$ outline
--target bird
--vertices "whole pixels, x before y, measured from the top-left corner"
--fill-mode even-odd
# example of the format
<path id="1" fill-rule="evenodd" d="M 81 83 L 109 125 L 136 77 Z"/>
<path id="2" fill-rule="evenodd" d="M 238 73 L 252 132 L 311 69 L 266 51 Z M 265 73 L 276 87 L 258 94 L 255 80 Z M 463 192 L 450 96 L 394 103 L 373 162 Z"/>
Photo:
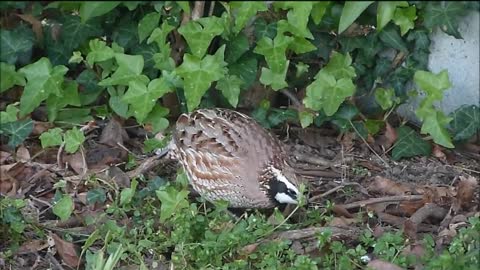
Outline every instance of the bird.
<path id="1" fill-rule="evenodd" d="M 220 200 L 228 202 L 229 208 L 244 209 L 269 209 L 279 206 L 293 205 L 298 204 L 299 194 L 299 183 L 288 155 L 282 142 L 252 118 L 235 110 L 220 108 L 203 108 L 179 115 L 167 151 L 171 151 L 173 156 L 182 166 L 193 189 L 208 201 L 213 203 Z M 161 151 L 156 153 L 162 155 L 166 151 Z"/>

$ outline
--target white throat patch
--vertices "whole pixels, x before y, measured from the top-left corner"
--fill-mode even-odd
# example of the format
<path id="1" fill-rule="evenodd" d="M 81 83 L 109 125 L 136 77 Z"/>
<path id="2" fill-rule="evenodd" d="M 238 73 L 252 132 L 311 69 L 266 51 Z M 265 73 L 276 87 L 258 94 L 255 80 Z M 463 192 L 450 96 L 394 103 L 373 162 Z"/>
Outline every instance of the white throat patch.
<path id="1" fill-rule="evenodd" d="M 290 196 L 282 192 L 283 193 L 278 193 L 275 195 L 275 199 L 280 203 L 294 204 L 298 204 L 297 200 L 292 199 Z"/>
<path id="2" fill-rule="evenodd" d="M 284 183 L 288 189 L 293 190 L 298 196 L 299 192 L 298 189 L 283 175 L 281 171 L 276 168 L 272 166 L 271 170 L 278 181 L 280 181 Z M 292 198 L 288 195 L 284 193 L 278 193 L 275 195 L 275 199 L 281 203 L 288 203 L 295 204 L 298 202 Z"/>

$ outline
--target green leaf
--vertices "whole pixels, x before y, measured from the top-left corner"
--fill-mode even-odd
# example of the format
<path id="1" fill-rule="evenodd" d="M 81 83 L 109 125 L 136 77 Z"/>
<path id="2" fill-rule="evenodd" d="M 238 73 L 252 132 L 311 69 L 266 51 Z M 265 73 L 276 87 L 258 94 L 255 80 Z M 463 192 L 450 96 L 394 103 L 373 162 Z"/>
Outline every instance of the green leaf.
<path id="1" fill-rule="evenodd" d="M 154 29 L 147 41 L 147 45 L 153 42 L 156 42 L 160 50 L 163 50 L 165 45 L 167 44 L 167 37 L 170 32 L 175 29 L 175 27 L 171 25 L 166 21 L 164 21 L 161 26 Z"/>
<path id="2" fill-rule="evenodd" d="M 349 54 L 344 55 L 340 53 L 334 51 L 332 54 L 328 63 L 323 69 L 327 72 L 335 77 L 335 79 L 347 78 L 350 79 L 355 77 L 356 76 L 355 69 L 351 66 L 352 62 L 352 59 Z"/>
<path id="3" fill-rule="evenodd" d="M 56 119 L 58 111 L 68 105 L 81 106 L 81 104 L 78 92 L 78 83 L 75 81 L 68 81 L 63 84 L 65 85 L 61 96 L 51 95 L 48 97 L 46 102 L 47 106 L 48 118 L 51 123 Z"/>
<path id="4" fill-rule="evenodd" d="M 302 128 L 305 128 L 309 126 L 313 123 L 314 117 L 315 116 L 311 113 L 307 111 L 300 111 L 299 113 L 299 117 Z"/>
<path id="5" fill-rule="evenodd" d="M 378 133 L 380 131 L 381 127 L 385 125 L 385 123 L 383 120 L 367 119 L 364 124 L 369 134 L 374 135 Z"/>
<path id="6" fill-rule="evenodd" d="M 224 27 L 222 19 L 218 17 L 213 16 L 211 17 L 204 17 L 199 19 L 195 21 L 190 21 L 186 24 L 178 28 L 178 32 L 184 37 L 188 44 L 193 55 L 202 58 L 205 54 L 210 44 L 214 37 L 219 35 L 223 33 Z"/>
<path id="7" fill-rule="evenodd" d="M 180 6 L 183 11 L 188 14 L 190 14 L 190 10 L 189 1 L 175 1 L 176 4 Z"/>
<path id="8" fill-rule="evenodd" d="M 341 119 L 349 121 L 353 120 L 353 118 L 359 114 L 359 110 L 354 105 L 348 104 L 342 104 L 335 114 L 334 114 L 332 118 L 335 119 Z"/>
<path id="9" fill-rule="evenodd" d="M 460 18 L 466 14 L 467 10 L 464 5 L 453 2 L 446 1 L 444 2 L 428 2 L 424 12 L 424 20 L 423 25 L 432 31 L 435 27 L 439 27 L 443 31 L 448 34 L 453 36 L 458 39 L 461 39 L 462 37 L 458 29 Z"/>
<path id="10" fill-rule="evenodd" d="M 260 40 L 265 37 L 271 39 L 272 39 L 276 36 L 277 32 L 277 23 L 273 22 L 269 24 L 262 18 L 258 18 L 253 24 L 254 28 L 254 33 L 256 40 Z"/>
<path id="11" fill-rule="evenodd" d="M 262 68 L 261 71 L 262 71 L 261 76 L 259 80 L 262 84 L 271 86 L 273 90 L 277 91 L 288 86 L 288 84 L 285 80 L 287 71 L 288 69 L 289 61 L 287 61 L 283 71 L 279 72 L 277 72 L 271 69 L 266 68 Z"/>
<path id="12" fill-rule="evenodd" d="M 371 5 L 374 1 L 361 1 L 349 2 L 347 1 L 344 6 L 342 12 L 339 23 L 338 33 L 340 34 L 348 28 L 361 14 L 366 8 Z"/>
<path id="13" fill-rule="evenodd" d="M 33 129 L 33 122 L 30 118 L 25 120 L 12 122 L 3 123 L 0 127 L 0 134 L 5 134 L 9 136 L 9 140 L 8 145 L 13 148 L 19 145 L 29 136 Z"/>
<path id="14" fill-rule="evenodd" d="M 101 36 L 103 33 L 103 29 L 100 25 L 100 20 L 91 20 L 88 22 L 81 22 L 79 16 L 73 15 L 66 15 L 64 21 L 62 25 L 62 30 L 61 41 L 66 51 L 72 51 L 78 48 L 88 40 L 89 38 Z"/>
<path id="15" fill-rule="evenodd" d="M 156 191 L 157 196 L 161 202 L 160 218 L 160 222 L 165 222 L 169 218 L 176 212 L 180 211 L 183 209 L 187 208 L 189 204 L 187 200 L 187 196 L 190 193 L 186 190 L 177 191 L 173 186 L 169 186 L 165 188 L 163 186 L 162 189 Z"/>
<path id="16" fill-rule="evenodd" d="M 414 22 L 417 18 L 416 13 L 416 7 L 414 6 L 409 6 L 411 7 L 403 8 L 397 8 L 395 12 L 395 14 L 393 18 L 394 23 L 400 27 L 402 36 L 406 34 L 409 30 L 414 28 Z"/>
<path id="17" fill-rule="evenodd" d="M 74 64 L 78 64 L 82 62 L 83 60 L 84 62 L 84 59 L 80 51 L 74 51 L 73 54 L 68 61 L 69 64 L 74 63 Z"/>
<path id="18" fill-rule="evenodd" d="M 162 97 L 165 94 L 174 90 L 167 81 L 163 78 L 152 80 L 147 86 L 139 81 L 132 81 L 129 83 L 129 87 L 126 93 L 121 99 L 126 102 L 131 106 L 129 110 L 132 115 L 134 115 L 138 122 L 142 123 L 153 108 L 157 102 L 158 98 Z"/>
<path id="19" fill-rule="evenodd" d="M 41 134 L 39 138 L 41 142 L 42 148 L 44 149 L 48 147 L 60 145 L 62 144 L 62 129 L 58 128 L 53 128 Z"/>
<path id="20" fill-rule="evenodd" d="M 387 88 L 389 89 L 381 88 L 377 88 L 375 91 L 375 99 L 377 103 L 381 106 L 383 110 L 386 110 L 390 108 L 394 105 L 396 96 L 393 88 Z"/>
<path id="21" fill-rule="evenodd" d="M 24 76 L 20 73 L 15 71 L 15 66 L 2 62 L 0 64 L 0 93 L 1 93 L 9 89 L 15 85 L 18 85 L 25 86 L 26 82 Z"/>
<path id="22" fill-rule="evenodd" d="M 36 62 L 28 65 L 20 69 L 19 72 L 25 75 L 27 82 L 20 100 L 20 112 L 21 116 L 24 116 L 32 111 L 39 106 L 41 102 L 47 98 L 50 94 L 61 95 L 62 91 L 62 85 L 64 78 L 64 76 L 68 70 L 65 66 L 56 66 L 53 68 L 48 58 L 43 57 Z"/>
<path id="23" fill-rule="evenodd" d="M 88 204 L 92 205 L 96 203 L 104 203 L 106 200 L 106 193 L 104 189 L 102 188 L 96 188 L 88 191 L 86 197 Z"/>
<path id="24" fill-rule="evenodd" d="M 111 11 L 112 10 L 122 2 L 119 1 L 101 1 L 97 2 L 84 2 L 82 3 L 79 11 L 82 22 L 84 23 L 90 19 L 94 17 L 97 17 L 105 14 Z"/>
<path id="25" fill-rule="evenodd" d="M 252 54 L 246 54 L 240 58 L 236 63 L 229 65 L 228 69 L 230 75 L 235 75 L 241 79 L 244 83 L 239 87 L 242 89 L 247 89 L 252 86 L 257 78 L 258 63 L 256 57 Z"/>
<path id="26" fill-rule="evenodd" d="M 377 16 L 377 31 L 381 31 L 387 23 L 391 21 L 394 16 L 396 8 L 399 7 L 408 7 L 408 2 L 406 1 L 382 1 L 378 3 Z"/>
<path id="27" fill-rule="evenodd" d="M 456 141 L 468 140 L 477 133 L 479 132 L 480 128 L 480 108 L 475 105 L 463 105 L 450 114 L 450 116 L 453 120 L 451 121 L 449 126 L 451 131 L 454 135 L 453 139 Z"/>
<path id="28" fill-rule="evenodd" d="M 452 85 L 449 79 L 448 73 L 449 72 L 445 69 L 440 72 L 436 74 L 429 72 L 420 70 L 415 72 L 414 77 L 414 82 L 424 91 L 425 91 L 428 97 L 434 100 L 441 100 L 443 97 L 443 92 L 453 86 Z"/>
<path id="29" fill-rule="evenodd" d="M 288 62 L 286 57 L 285 52 L 287 48 L 294 39 L 291 37 L 286 36 L 282 33 L 278 33 L 274 40 L 265 37 L 260 40 L 254 50 L 255 53 L 260 54 L 265 56 L 265 59 L 272 73 L 283 74 L 288 66 Z"/>
<path id="30" fill-rule="evenodd" d="M 153 133 L 157 133 L 161 131 L 164 131 L 169 126 L 169 122 L 167 118 L 165 118 L 169 113 L 169 109 L 156 104 L 147 117 L 144 122 L 147 124 L 151 124 L 153 129 L 152 130 Z"/>
<path id="31" fill-rule="evenodd" d="M 287 14 L 288 23 L 292 29 L 292 34 L 301 37 L 305 37 L 313 40 L 313 36 L 307 26 L 311 11 L 313 6 L 313 2 L 301 1 L 277 1 L 279 2 L 274 2 L 274 6 L 287 10 L 289 10 Z"/>
<path id="32" fill-rule="evenodd" d="M 338 109 L 346 97 L 352 96 L 356 88 L 351 79 L 343 78 L 337 81 L 334 76 L 322 69 L 317 75 L 315 81 L 307 87 L 307 93 L 303 103 L 309 108 L 316 110 L 323 109 L 327 116 L 332 116 Z"/>
<path id="33" fill-rule="evenodd" d="M 188 110 L 194 110 L 200 103 L 202 97 L 210 87 L 212 82 L 217 81 L 225 76 L 227 63 L 224 60 L 225 45 L 221 46 L 214 55 L 208 55 L 202 60 L 197 56 L 185 53 L 182 65 L 176 68 L 176 73 L 184 79 L 184 87 Z"/>
<path id="34" fill-rule="evenodd" d="M 19 111 L 15 104 L 9 104 L 6 108 L 6 110 L 0 112 L 0 124 L 8 123 L 9 122 L 13 122 L 17 121 L 17 115 Z"/>
<path id="35" fill-rule="evenodd" d="M 304 74 L 308 72 L 310 66 L 309 65 L 302 62 L 300 62 L 296 64 L 296 78 L 298 78 L 302 76 Z"/>
<path id="36" fill-rule="evenodd" d="M 414 130 L 409 127 L 405 126 L 400 126 L 402 127 L 397 128 L 397 132 L 398 138 L 396 142 L 393 147 L 392 153 L 392 157 L 395 161 L 405 157 L 411 157 L 419 155 L 428 156 L 431 152 L 431 145 L 427 142 L 422 139 Z"/>
<path id="37" fill-rule="evenodd" d="M 422 111 L 426 114 L 422 116 L 423 120 L 421 131 L 422 134 L 430 134 L 432 137 L 435 143 L 439 144 L 448 148 L 455 148 L 451 141 L 450 135 L 447 130 L 446 127 L 452 118 L 445 116 L 443 112 L 437 111 L 432 107 L 428 110 L 426 109 Z"/>
<path id="38" fill-rule="evenodd" d="M 73 201 L 70 195 L 66 194 L 64 194 L 59 201 L 57 201 L 53 207 L 53 213 L 60 218 L 61 221 L 66 221 L 71 215 L 74 209 L 74 206 Z"/>
<path id="39" fill-rule="evenodd" d="M 144 39 L 147 38 L 158 25 L 160 20 L 161 15 L 157 12 L 151 12 L 143 17 L 139 22 L 138 25 L 138 31 L 139 43 L 143 42 Z"/>
<path id="40" fill-rule="evenodd" d="M 119 85 L 123 85 L 127 86 L 132 81 L 138 80 L 146 84 L 149 80 L 148 76 L 143 75 L 142 72 L 144 65 L 144 58 L 140 55 L 129 55 L 121 53 L 115 53 L 115 58 L 118 65 L 118 69 L 113 73 L 111 77 L 103 80 L 99 82 L 99 86 Z"/>
<path id="41" fill-rule="evenodd" d="M 130 49 L 138 44 L 138 28 L 137 21 L 129 14 L 125 14 L 116 27 L 114 28 L 111 36 L 112 40 L 125 49 Z"/>
<path id="42" fill-rule="evenodd" d="M 82 131 L 81 132 L 78 128 L 74 127 L 74 128 L 65 132 L 64 137 L 65 147 L 65 151 L 68 153 L 75 153 L 83 143 L 85 141 L 85 137 Z"/>
<path id="43" fill-rule="evenodd" d="M 0 61 L 5 62 L 9 64 L 16 64 L 17 60 L 22 59 L 26 62 L 30 59 L 35 39 L 33 33 L 31 29 L 23 25 L 22 25 L 10 31 L 11 30 L 2 29 L 0 32 Z"/>
<path id="44" fill-rule="evenodd" d="M 314 51 L 317 49 L 311 42 L 306 39 L 302 37 L 295 36 L 293 41 L 289 46 L 289 48 L 293 50 L 296 54 L 301 54 L 309 52 Z"/>
<path id="45" fill-rule="evenodd" d="M 233 29 L 234 33 L 238 33 L 245 27 L 247 23 L 251 18 L 257 14 L 257 12 L 266 11 L 267 9 L 266 3 L 262 1 L 257 2 L 253 1 L 251 2 L 241 1 L 235 2 L 235 1 L 229 3 L 232 9 L 232 11 L 235 15 L 235 25 Z"/>
<path id="46" fill-rule="evenodd" d="M 216 88 L 222 91 L 223 96 L 227 98 L 228 102 L 235 108 L 237 107 L 239 95 L 240 95 L 240 87 L 243 83 L 243 81 L 235 75 L 229 75 L 217 81 Z"/>
<path id="47" fill-rule="evenodd" d="M 318 25 L 321 21 L 331 1 L 320 1 L 314 3 L 311 12 L 311 16 L 315 24 Z"/>
<path id="48" fill-rule="evenodd" d="M 131 202 L 132 199 L 135 193 L 138 184 L 137 180 L 134 179 L 131 183 L 131 186 L 132 187 L 123 189 L 120 194 L 120 206 L 123 206 Z"/>
<path id="49" fill-rule="evenodd" d="M 243 55 L 249 50 L 249 44 L 248 39 L 246 35 L 242 33 L 239 33 L 239 34 L 228 42 L 226 46 L 225 53 L 225 58 L 226 62 L 231 63 L 229 64 L 236 62 Z"/>
<path id="50" fill-rule="evenodd" d="M 89 64 L 92 68 L 94 63 L 98 62 L 102 62 L 113 58 L 115 54 L 112 48 L 108 47 L 105 42 L 98 39 L 94 39 L 89 42 L 90 51 L 87 55 L 86 59 L 88 64 Z"/>
<path id="51" fill-rule="evenodd" d="M 175 62 L 170 56 L 171 48 L 169 47 L 165 49 L 161 49 L 161 52 L 153 55 L 153 59 L 155 63 L 155 68 L 156 68 L 163 71 L 171 71 L 175 69 Z"/>
<path id="52" fill-rule="evenodd" d="M 379 33 L 379 37 L 382 42 L 391 47 L 404 52 L 408 52 L 408 50 L 404 41 L 400 35 L 398 31 L 397 27 L 393 26 L 394 25 L 390 25 L 386 27 Z"/>

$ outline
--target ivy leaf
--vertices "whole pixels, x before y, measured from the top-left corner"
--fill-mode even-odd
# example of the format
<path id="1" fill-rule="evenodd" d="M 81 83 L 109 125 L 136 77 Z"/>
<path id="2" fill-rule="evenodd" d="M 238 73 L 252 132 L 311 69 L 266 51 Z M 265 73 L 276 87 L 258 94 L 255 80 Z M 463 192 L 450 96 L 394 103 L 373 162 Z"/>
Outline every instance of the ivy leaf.
<path id="1" fill-rule="evenodd" d="M 411 157 L 419 155 L 428 156 L 431 152 L 431 146 L 428 142 L 423 140 L 414 130 L 406 126 L 402 126 L 397 128 L 397 132 L 398 138 L 396 142 L 393 147 L 392 153 L 392 157 L 395 161 L 405 157 Z"/>
<path id="2" fill-rule="evenodd" d="M 118 65 L 118 69 L 113 73 L 111 77 L 103 80 L 99 82 L 99 86 L 120 85 L 129 85 L 129 82 L 136 80 L 147 83 L 150 79 L 148 77 L 142 74 L 142 72 L 144 65 L 144 58 L 140 55 L 129 55 L 121 53 L 115 53 L 114 56 Z"/>
<path id="3" fill-rule="evenodd" d="M 229 74 L 231 75 L 235 75 L 241 79 L 244 83 L 241 85 L 241 89 L 248 89 L 255 81 L 257 77 L 258 63 L 256 57 L 252 54 L 247 54 L 242 56 L 238 61 L 228 66 Z"/>
<path id="4" fill-rule="evenodd" d="M 118 1 L 112 1 L 106 2 L 101 1 L 103 2 L 83 2 L 80 7 L 79 13 L 82 21 L 84 23 L 88 20 L 94 17 L 97 17 L 105 14 L 112 10 L 122 2 Z"/>
<path id="5" fill-rule="evenodd" d="M 78 128 L 74 127 L 74 128 L 65 132 L 64 137 L 65 147 L 65 151 L 68 153 L 75 153 L 83 143 L 85 141 L 85 137 L 82 131 L 81 132 Z"/>
<path id="6" fill-rule="evenodd" d="M 416 29 L 412 31 L 411 30 L 407 37 L 407 41 L 414 41 L 415 43 L 414 47 L 415 51 L 420 51 L 418 50 L 425 51 L 429 51 L 430 43 L 430 39 L 428 35 L 428 31 L 425 29 Z"/>
<path id="7" fill-rule="evenodd" d="M 480 128 L 480 108 L 475 105 L 463 105 L 450 114 L 450 117 L 453 119 L 449 126 L 452 131 L 454 135 L 453 140 L 458 141 L 467 140 L 479 132 Z"/>
<path id="8" fill-rule="evenodd" d="M 424 91 L 425 91 L 428 97 L 434 100 L 441 100 L 443 97 L 443 92 L 451 87 L 452 85 L 449 79 L 448 72 L 447 70 L 442 70 L 439 74 L 434 74 L 430 72 L 420 70 L 415 72 L 414 77 L 414 82 Z"/>
<path id="9" fill-rule="evenodd" d="M 285 70 L 288 65 L 287 60 L 285 53 L 287 48 L 294 39 L 291 37 L 286 36 L 282 33 L 278 33 L 274 40 L 265 37 L 260 40 L 254 50 L 255 53 L 259 54 L 264 55 L 266 61 L 269 67 L 272 71 L 272 73 L 282 74 Z"/>
<path id="10" fill-rule="evenodd" d="M 322 69 L 317 75 L 315 81 L 307 87 L 307 94 L 303 102 L 307 107 L 316 110 L 323 109 L 327 116 L 333 116 L 346 97 L 352 96 L 356 88 L 351 79 L 343 78 L 337 81 L 333 75 Z"/>
<path id="11" fill-rule="evenodd" d="M 0 93 L 1 93 L 9 89 L 15 85 L 18 85 L 25 86 L 26 83 L 23 75 L 15 70 L 15 66 L 2 62 L 0 64 L 0 78 L 1 76 L 0 85 Z"/>
<path id="12" fill-rule="evenodd" d="M 397 29 L 394 25 L 390 25 L 386 27 L 379 33 L 379 37 L 382 42 L 391 47 L 404 52 L 408 52 L 408 50 L 405 43 L 399 33 Z"/>
<path id="13" fill-rule="evenodd" d="M 175 66 L 175 61 L 170 57 L 171 49 L 171 48 L 169 47 L 165 49 L 162 49 L 160 53 L 157 53 L 153 55 L 153 60 L 155 64 L 154 67 L 160 70 L 165 71 L 170 71 L 174 70 Z"/>
<path id="14" fill-rule="evenodd" d="M 167 118 L 165 118 L 169 113 L 169 109 L 156 104 L 149 114 L 146 118 L 144 122 L 151 125 L 153 129 L 152 130 L 153 133 L 157 133 L 164 130 L 169 127 L 169 122 Z"/>
<path id="15" fill-rule="evenodd" d="M 94 63 L 98 62 L 102 62 L 113 58 L 115 54 L 112 48 L 108 47 L 105 42 L 98 39 L 94 39 L 89 42 L 90 51 L 87 55 L 86 59 L 88 64 L 89 64 L 92 68 Z"/>
<path id="16" fill-rule="evenodd" d="M 354 78 L 356 75 L 354 67 L 351 66 L 352 62 L 352 57 L 348 54 L 344 55 L 340 53 L 334 51 L 332 54 L 328 63 L 323 69 L 327 72 L 335 77 L 335 79 L 346 78 Z"/>
<path id="17" fill-rule="evenodd" d="M 64 76 L 68 70 L 64 65 L 56 66 L 53 68 L 48 58 L 43 57 L 36 62 L 28 65 L 20 69 L 19 72 L 25 75 L 27 82 L 20 100 L 20 115 L 24 116 L 32 111 L 39 106 L 41 102 L 47 98 L 50 94 L 61 95 L 62 91 L 62 85 L 64 78 Z"/>
<path id="18" fill-rule="evenodd" d="M 12 30 L 8 30 L 2 29 L 0 32 L 0 61 L 5 62 L 12 65 L 16 63 L 19 58 L 25 60 L 21 62 L 26 62 L 30 59 L 35 39 L 34 35 L 31 29 L 23 25 L 21 25 Z"/>
<path id="19" fill-rule="evenodd" d="M 175 29 L 175 27 L 171 25 L 166 21 L 164 21 L 161 26 L 154 29 L 150 36 L 147 40 L 147 44 L 149 44 L 153 42 L 156 42 L 160 50 L 162 50 L 167 42 L 167 37 L 170 32 Z"/>
<path id="20" fill-rule="evenodd" d="M 288 86 L 288 84 L 285 80 L 286 74 L 288 69 L 289 61 L 286 61 L 286 65 L 284 66 L 284 70 L 281 72 L 277 72 L 271 69 L 265 68 L 263 67 L 261 70 L 261 75 L 259 80 L 262 84 L 271 86 L 273 90 L 277 91 Z"/>
<path id="21" fill-rule="evenodd" d="M 440 111 L 436 111 L 432 106 L 427 109 L 422 110 L 423 115 L 422 120 L 423 121 L 421 131 L 422 134 L 430 134 L 432 137 L 435 143 L 439 144 L 448 148 L 454 148 L 454 147 L 451 141 L 450 135 L 446 128 L 447 124 L 453 119 L 446 116 Z"/>
<path id="22" fill-rule="evenodd" d="M 66 15 L 64 21 L 62 25 L 62 33 L 61 38 L 64 48 L 68 51 L 72 51 L 78 48 L 86 41 L 90 38 L 102 35 L 103 31 L 101 26 L 100 28 L 100 21 L 95 20 L 95 21 L 84 22 L 82 23 L 79 16 L 70 15 Z"/>
<path id="23" fill-rule="evenodd" d="M 416 7 L 414 6 L 409 6 L 411 7 L 403 8 L 397 8 L 395 12 L 395 14 L 393 18 L 394 23 L 400 27 L 402 36 L 406 34 L 409 30 L 414 28 L 414 22 L 417 18 L 416 13 Z"/>
<path id="24" fill-rule="evenodd" d="M 189 1 L 175 1 L 176 4 L 180 6 L 180 7 L 185 13 L 190 14 L 190 10 Z"/>
<path id="25" fill-rule="evenodd" d="M 148 85 L 148 87 L 140 81 L 130 81 L 128 90 L 123 97 L 122 100 L 126 102 L 130 105 L 130 113 L 135 116 L 138 122 L 142 123 L 153 108 L 156 104 L 157 100 L 165 94 L 173 90 L 170 86 L 168 82 L 163 78 L 152 80 Z"/>
<path id="26" fill-rule="evenodd" d="M 293 50 L 296 54 L 301 54 L 313 51 L 317 49 L 311 42 L 306 39 L 302 37 L 295 36 L 293 41 L 289 46 L 289 48 Z"/>
<path id="27" fill-rule="evenodd" d="M 260 18 L 255 21 L 253 25 L 254 27 L 254 33 L 256 40 L 260 40 L 264 37 L 271 39 L 272 39 L 276 36 L 277 32 L 277 23 L 275 22 L 268 24 L 267 23 L 263 18 Z"/>
<path id="28" fill-rule="evenodd" d="M 228 42 L 226 47 L 225 54 L 225 58 L 226 62 L 230 63 L 230 64 L 235 62 L 243 55 L 249 50 L 249 44 L 248 39 L 246 35 L 242 33 L 239 33 L 239 34 Z"/>
<path id="29" fill-rule="evenodd" d="M 191 21 L 184 25 L 178 28 L 178 32 L 184 37 L 188 44 L 193 55 L 202 58 L 205 54 L 210 44 L 214 37 L 219 35 L 223 33 L 224 29 L 222 19 L 218 17 L 213 16 L 211 17 L 207 17 L 201 18 L 195 21 Z"/>
<path id="30" fill-rule="evenodd" d="M 139 22 L 138 25 L 138 31 L 139 43 L 143 42 L 143 40 L 151 34 L 158 25 L 160 20 L 160 13 L 156 12 L 151 12 L 143 17 Z"/>
<path id="31" fill-rule="evenodd" d="M 389 89 L 381 88 L 377 88 L 375 91 L 375 99 L 377 103 L 381 106 L 383 110 L 386 110 L 390 108 L 396 103 L 395 99 L 396 99 L 395 93 L 393 88 L 387 88 Z"/>
<path id="32" fill-rule="evenodd" d="M 109 105 L 114 112 L 120 116 L 126 118 L 128 118 L 128 103 L 127 103 L 121 99 L 123 98 L 119 96 L 110 96 L 109 103 Z"/>
<path id="33" fill-rule="evenodd" d="M 436 27 L 440 27 L 440 29 L 446 33 L 453 36 L 458 39 L 463 38 L 458 30 L 458 26 L 460 17 L 464 15 L 467 10 L 464 7 L 464 6 L 454 2 L 429 2 L 426 7 L 424 12 L 424 25 L 430 30 Z"/>
<path id="34" fill-rule="evenodd" d="M 92 205 L 96 203 L 104 203 L 106 200 L 106 193 L 104 189 L 102 188 L 96 188 L 88 191 L 86 197 L 88 204 Z"/>
<path id="35" fill-rule="evenodd" d="M 48 147 L 53 146 L 61 145 L 63 140 L 62 139 L 62 129 L 58 128 L 53 128 L 41 134 L 39 138 L 41 142 L 42 148 L 44 149 Z"/>
<path id="36" fill-rule="evenodd" d="M 202 97 L 211 85 L 212 82 L 217 81 L 225 76 L 227 63 L 224 60 L 225 45 L 221 46 L 214 55 L 207 55 L 202 59 L 194 55 L 189 54 L 185 54 L 182 65 L 176 68 L 176 73 L 184 79 L 184 87 L 188 110 L 194 110 L 200 103 Z"/>
<path id="37" fill-rule="evenodd" d="M 58 111 L 68 105 L 81 106 L 81 104 L 78 92 L 78 85 L 76 81 L 68 81 L 64 84 L 65 86 L 62 92 L 63 96 L 51 95 L 48 97 L 46 102 L 47 106 L 48 118 L 50 122 L 53 122 L 56 118 Z"/>
<path id="38" fill-rule="evenodd" d="M 129 49 L 138 44 L 138 25 L 136 24 L 136 20 L 133 19 L 130 14 L 128 14 L 122 18 L 118 24 L 114 29 L 111 36 L 112 40 L 118 44 L 125 49 Z"/>
<path id="39" fill-rule="evenodd" d="M 311 12 L 311 16 L 315 24 L 318 25 L 321 21 L 331 1 L 321 1 L 319 2 L 315 2 L 313 5 Z"/>
<path id="40" fill-rule="evenodd" d="M 305 128 L 309 126 L 313 123 L 314 117 L 315 116 L 311 113 L 307 111 L 300 111 L 299 113 L 299 117 L 302 128 Z"/>
<path id="41" fill-rule="evenodd" d="M 235 24 L 233 29 L 234 33 L 238 33 L 245 27 L 247 23 L 251 18 L 257 14 L 257 12 L 266 11 L 267 9 L 266 3 L 262 1 L 256 2 L 251 2 L 239 1 L 237 2 L 231 2 L 229 3 L 235 16 Z"/>
<path id="42" fill-rule="evenodd" d="M 361 14 L 366 8 L 371 5 L 374 1 L 360 1 L 350 2 L 346 1 L 344 6 L 342 12 L 339 23 L 338 33 L 340 34 L 346 30 Z"/>
<path id="43" fill-rule="evenodd" d="M 189 203 L 188 204 L 187 197 L 189 192 L 186 190 L 177 191 L 174 187 L 168 186 L 156 191 L 157 196 L 161 202 L 160 222 L 165 222 L 169 218 L 176 212 L 188 207 Z"/>
<path id="44" fill-rule="evenodd" d="M 5 123 L 17 121 L 17 114 L 19 111 L 15 104 L 9 104 L 6 108 L 6 110 L 0 112 L 0 125 Z"/>
<path id="45" fill-rule="evenodd" d="M 239 95 L 240 95 L 240 87 L 243 83 L 243 81 L 235 75 L 229 75 L 217 81 L 216 88 L 217 88 L 222 91 L 223 96 L 227 98 L 228 102 L 235 108 L 237 107 Z"/>
<path id="46" fill-rule="evenodd" d="M 313 35 L 309 30 L 307 26 L 311 11 L 313 6 L 313 2 L 299 1 L 282 1 L 280 2 L 274 2 L 274 5 L 279 8 L 286 10 L 288 9 L 287 18 L 290 25 L 292 29 L 292 34 L 301 37 L 305 37 L 313 40 Z"/>
<path id="47" fill-rule="evenodd" d="M 29 136 L 33 129 L 33 122 L 30 118 L 26 120 L 3 123 L 0 127 L 0 134 L 5 134 L 9 136 L 9 140 L 8 145 L 13 148 L 19 145 Z"/>
<path id="48" fill-rule="evenodd" d="M 377 14 L 377 31 L 381 31 L 387 23 L 391 21 L 394 16 L 396 8 L 399 7 L 408 7 L 408 2 L 406 1 L 382 1 L 378 3 Z"/>
<path id="49" fill-rule="evenodd" d="M 74 209 L 74 206 L 73 201 L 70 195 L 66 194 L 65 194 L 63 195 L 62 195 L 61 199 L 56 202 L 52 209 L 54 214 L 59 217 L 61 221 L 66 221 L 71 215 Z"/>

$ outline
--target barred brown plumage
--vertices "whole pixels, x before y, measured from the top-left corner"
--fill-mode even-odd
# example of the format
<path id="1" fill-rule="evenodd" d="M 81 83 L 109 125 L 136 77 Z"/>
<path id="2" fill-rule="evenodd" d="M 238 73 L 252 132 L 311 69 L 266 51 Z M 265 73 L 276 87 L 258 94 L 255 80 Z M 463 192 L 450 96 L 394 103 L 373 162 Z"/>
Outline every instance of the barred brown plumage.
<path id="1" fill-rule="evenodd" d="M 193 188 L 208 201 L 227 200 L 232 208 L 271 208 L 285 203 L 297 204 L 298 182 L 293 169 L 289 164 L 289 158 L 284 149 L 282 142 L 250 117 L 233 110 L 215 108 L 217 109 L 199 109 L 188 114 L 183 114 L 178 118 L 170 147 L 173 155 L 183 167 Z"/>

